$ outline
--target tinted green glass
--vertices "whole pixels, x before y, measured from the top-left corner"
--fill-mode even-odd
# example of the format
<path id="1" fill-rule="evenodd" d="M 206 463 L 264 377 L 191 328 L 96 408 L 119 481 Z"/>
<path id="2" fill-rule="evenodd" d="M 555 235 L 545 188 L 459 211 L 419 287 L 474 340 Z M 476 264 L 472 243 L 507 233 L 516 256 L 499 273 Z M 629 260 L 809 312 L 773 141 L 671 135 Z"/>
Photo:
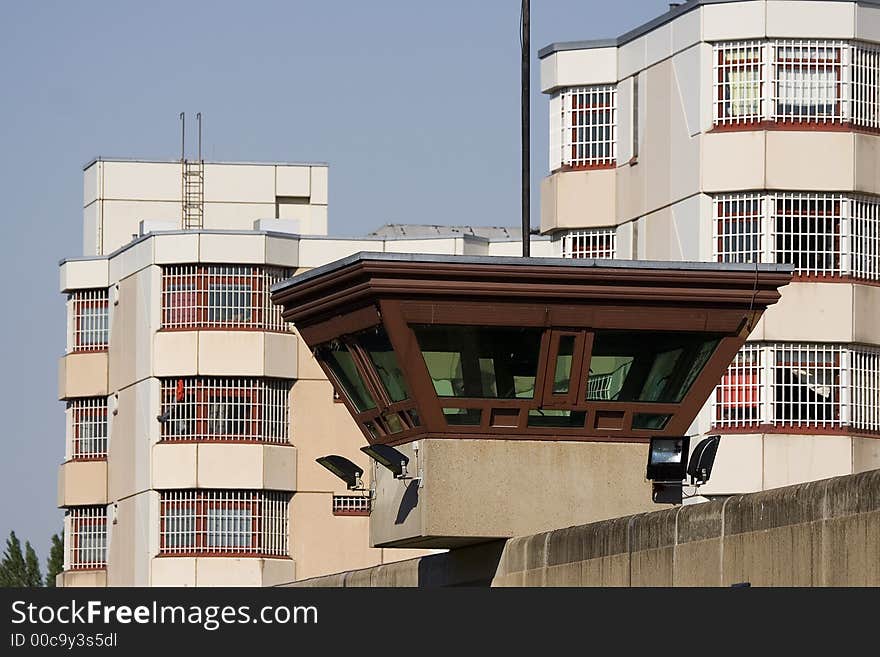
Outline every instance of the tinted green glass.
<path id="1" fill-rule="evenodd" d="M 535 427 L 583 428 L 585 423 L 586 413 L 582 411 L 558 410 L 552 409 L 529 410 L 528 422 L 528 426 Z"/>
<path id="2" fill-rule="evenodd" d="M 481 422 L 481 417 L 482 411 L 479 409 L 443 408 L 444 417 L 449 425 L 474 426 L 479 426 Z"/>
<path id="3" fill-rule="evenodd" d="M 397 358 L 386 332 L 383 327 L 379 326 L 354 336 L 356 340 L 367 353 L 389 396 L 393 402 L 403 401 L 409 397 L 406 384 L 405 378 L 398 364 Z"/>
<path id="4" fill-rule="evenodd" d="M 328 365 L 343 387 L 349 399 L 356 409 L 361 412 L 375 408 L 375 404 L 358 372 L 351 354 L 345 344 L 337 341 L 329 345 L 318 349 L 316 356 Z"/>
<path id="5" fill-rule="evenodd" d="M 438 397 L 533 399 L 536 378 L 542 329 L 420 325 L 413 328 Z"/>
<path id="6" fill-rule="evenodd" d="M 596 332 L 594 339 L 587 388 L 587 401 L 607 401 L 675 403 L 681 402 L 718 345 L 720 338 L 713 334 L 656 332 L 609 332 Z"/>
<path id="7" fill-rule="evenodd" d="M 671 417 L 671 415 L 665 414 L 634 413 L 633 418 L 632 429 L 655 430 L 662 430 L 666 425 Z"/>
<path id="8" fill-rule="evenodd" d="M 575 338 L 572 336 L 562 336 L 559 341 L 554 379 L 553 394 L 564 394 L 569 392 L 570 379 Z"/>

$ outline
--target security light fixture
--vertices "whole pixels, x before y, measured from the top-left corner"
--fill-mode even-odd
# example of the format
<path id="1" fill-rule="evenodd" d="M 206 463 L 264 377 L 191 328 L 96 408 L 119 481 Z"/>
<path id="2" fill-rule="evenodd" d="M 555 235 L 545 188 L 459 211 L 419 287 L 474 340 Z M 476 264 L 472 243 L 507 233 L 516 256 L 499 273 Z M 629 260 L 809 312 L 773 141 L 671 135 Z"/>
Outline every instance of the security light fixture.
<path id="1" fill-rule="evenodd" d="M 652 481 L 652 500 L 657 503 L 672 504 L 681 504 L 683 499 L 695 497 L 697 492 L 687 495 L 683 494 L 684 481 L 686 474 L 690 479 L 690 486 L 696 488 L 708 482 L 720 441 L 720 435 L 714 435 L 701 440 L 695 448 L 688 463 L 689 436 L 671 438 L 657 437 L 651 438 L 646 476 Z"/>
<path id="2" fill-rule="evenodd" d="M 652 437 L 650 443 L 649 458 L 647 468 L 647 478 L 653 481 L 662 482 L 681 482 L 685 477 L 687 465 L 689 442 L 689 436 L 679 437 Z"/>
<path id="3" fill-rule="evenodd" d="M 701 440 L 693 450 L 687 470 L 692 485 L 699 486 L 708 482 L 714 463 L 720 441 L 720 435 L 714 435 Z"/>
<path id="4" fill-rule="evenodd" d="M 316 459 L 317 462 L 346 483 L 348 490 L 363 490 L 363 484 L 362 480 L 363 470 L 358 466 L 349 460 L 339 455 L 329 455 Z"/>
<path id="5" fill-rule="evenodd" d="M 394 448 L 383 444 L 376 444 L 374 445 L 362 447 L 361 451 L 381 465 L 391 471 L 396 479 L 407 479 L 407 466 L 410 460 L 406 455 Z"/>

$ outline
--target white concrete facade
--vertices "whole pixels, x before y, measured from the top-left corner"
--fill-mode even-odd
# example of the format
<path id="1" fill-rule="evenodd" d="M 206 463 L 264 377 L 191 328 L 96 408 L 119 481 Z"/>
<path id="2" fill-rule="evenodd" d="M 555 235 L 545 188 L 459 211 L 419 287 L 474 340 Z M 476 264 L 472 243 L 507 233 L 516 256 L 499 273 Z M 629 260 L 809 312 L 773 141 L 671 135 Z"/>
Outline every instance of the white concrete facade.
<path id="1" fill-rule="evenodd" d="M 252 302 L 253 288 L 242 298 L 237 290 L 255 284 L 263 298 L 247 311 L 269 321 L 267 282 L 256 279 L 260 271 L 289 276 L 361 251 L 499 255 L 519 254 L 520 242 L 451 234 L 419 239 L 374 238 L 344 239 L 326 237 L 327 167 L 321 165 L 205 164 L 205 229 L 180 230 L 180 164 L 99 160 L 85 168 L 84 256 L 66 259 L 60 265 L 60 291 L 68 295 L 67 350 L 59 364 L 59 398 L 67 403 L 66 458 L 59 471 L 58 505 L 66 509 L 67 555 L 59 585 L 158 586 L 269 585 L 418 556 L 426 551 L 370 547 L 368 518 L 334 513 L 334 496 L 351 495 L 342 484 L 314 462 L 316 457 L 337 452 L 370 469 L 360 446 L 366 443 L 342 404 L 333 402 L 332 388 L 314 359 L 289 325 L 211 325 Z M 240 530 L 224 538 L 223 522 L 231 527 L 243 509 L 254 517 L 281 499 L 283 518 L 274 514 L 270 521 L 286 528 L 282 546 L 248 552 L 242 545 L 258 538 Z M 244 440 L 203 434 L 240 428 L 283 409 L 287 424 Z M 253 390 L 281 401 L 272 407 L 234 401 Z M 559 255 L 559 243 L 536 237 L 531 248 L 536 255 Z M 226 395 L 223 402 L 202 402 L 200 395 Z M 181 389 L 201 385 L 192 397 Z M 95 319 L 98 306 L 106 313 Z"/>
<path id="2" fill-rule="evenodd" d="M 880 467 L 880 253 L 880 103 L 864 116 L 858 105 L 862 93 L 875 98 L 880 91 L 866 79 L 880 80 L 880 3 L 808 0 L 691 0 L 617 39 L 555 44 L 540 50 L 542 89 L 550 101 L 550 175 L 542 182 L 541 232 L 566 245 L 564 256 L 608 257 L 603 249 L 612 239 L 616 258 L 736 262 L 787 262 L 795 267 L 795 281 L 784 289 L 781 302 L 767 311 L 720 389 L 709 399 L 692 432 L 724 434 L 712 482 L 704 489 L 707 495 L 748 492 Z M 612 165 L 584 166 L 584 155 L 605 147 L 586 136 L 594 129 L 613 138 Z M 820 52 L 827 54 L 828 105 L 809 100 L 822 66 Z M 616 90 L 614 108 L 594 101 L 590 90 L 609 86 Z M 798 89 L 801 101 L 785 100 L 788 89 Z M 805 56 L 807 42 L 818 48 Z M 862 255 L 862 242 L 868 245 L 867 261 Z M 861 224 L 864 207 L 870 218 Z"/>

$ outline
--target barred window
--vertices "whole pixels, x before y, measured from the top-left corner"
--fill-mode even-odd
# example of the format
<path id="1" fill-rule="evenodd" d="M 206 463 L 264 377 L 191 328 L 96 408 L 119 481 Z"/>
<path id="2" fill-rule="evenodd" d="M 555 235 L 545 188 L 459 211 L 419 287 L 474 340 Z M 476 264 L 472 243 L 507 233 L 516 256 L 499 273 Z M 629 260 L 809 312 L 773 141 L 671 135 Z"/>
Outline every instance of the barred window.
<path id="1" fill-rule="evenodd" d="M 334 516 L 369 516 L 371 508 L 371 501 L 369 497 L 365 496 L 334 495 L 332 501 L 332 511 Z"/>
<path id="2" fill-rule="evenodd" d="M 761 426 L 806 427 L 833 429 L 847 427 L 851 430 L 870 433 L 880 432 L 880 349 L 854 345 L 783 343 L 748 343 L 737 355 L 715 392 L 713 399 L 713 419 L 716 427 L 748 428 Z"/>
<path id="3" fill-rule="evenodd" d="M 840 372 L 840 347 L 832 345 L 777 345 L 774 349 L 775 360 L 772 383 L 773 387 L 774 419 L 777 423 L 826 427 L 842 425 L 840 402 L 841 377 Z"/>
<path id="4" fill-rule="evenodd" d="M 581 258 L 610 259 L 615 257 L 616 241 L 616 233 L 614 228 L 603 228 L 590 230 L 570 231 L 563 236 L 562 255 L 567 258 Z"/>
<path id="5" fill-rule="evenodd" d="M 67 512 L 67 521 L 65 525 L 68 535 L 65 539 L 69 570 L 77 570 L 106 568 L 107 529 L 107 515 L 106 508 L 102 506 L 89 506 L 87 507 L 71 507 Z"/>
<path id="6" fill-rule="evenodd" d="M 280 379 L 254 378 L 189 377 L 178 379 L 162 379 L 161 437 L 163 441 L 235 441 L 283 444 L 289 442 L 289 409 L 288 396 L 291 386 L 291 381 Z"/>
<path id="7" fill-rule="evenodd" d="M 830 275 L 841 275 L 841 196 L 828 194 L 781 194 L 774 196 L 771 205 L 775 261 L 793 265 L 796 271 L 803 274 Z"/>
<path id="8" fill-rule="evenodd" d="M 736 356 L 716 389 L 713 418 L 716 426 L 756 426 L 766 423 L 767 419 L 764 414 L 764 385 L 762 381 L 764 366 L 762 362 L 763 352 L 760 345 L 746 343 Z"/>
<path id="9" fill-rule="evenodd" d="M 880 45 L 872 44 L 855 44 L 852 53 L 853 121 L 856 126 L 876 129 L 880 128 Z"/>
<path id="10" fill-rule="evenodd" d="M 562 164 L 575 168 L 607 167 L 615 165 L 616 159 L 617 121 L 617 85 L 598 85 L 594 86 L 570 88 L 562 92 Z"/>
<path id="11" fill-rule="evenodd" d="M 288 503 L 291 496 L 286 493 L 263 491 L 211 490 L 161 491 L 160 518 L 160 555 L 197 555 L 220 556 L 226 555 L 265 556 L 288 556 Z"/>
<path id="12" fill-rule="evenodd" d="M 763 220 L 762 197 L 756 194 L 721 195 L 715 199 L 715 253 L 718 262 L 735 263 L 761 262 L 765 243 L 763 237 L 764 229 Z"/>
<path id="13" fill-rule="evenodd" d="M 74 291 L 68 295 L 72 313 L 72 351 L 77 352 L 106 350 L 108 346 L 109 333 L 108 312 L 108 289 L 90 289 Z"/>
<path id="14" fill-rule="evenodd" d="M 717 43 L 714 47 L 715 84 L 714 105 L 714 120 L 716 125 L 728 126 L 766 121 L 782 123 L 826 123 L 849 124 L 872 129 L 880 128 L 880 46 L 858 42 L 819 40 L 766 40 Z"/>
<path id="15" fill-rule="evenodd" d="M 73 399 L 66 404 L 70 415 L 71 430 L 70 435 L 70 455 L 73 460 L 106 459 L 108 442 L 107 397 Z"/>
<path id="16" fill-rule="evenodd" d="M 740 43 L 716 44 L 715 49 L 715 64 L 716 70 L 715 81 L 714 114 L 716 124 L 725 125 L 760 121 L 763 115 L 762 100 L 764 86 L 763 71 L 763 55 L 764 47 L 761 42 L 738 42 Z"/>
<path id="17" fill-rule="evenodd" d="M 772 262 L 793 265 L 798 276 L 847 277 L 880 281 L 880 200 L 873 197 L 826 193 L 781 193 L 719 195 L 714 198 L 714 255 L 717 262 Z"/>
<path id="18" fill-rule="evenodd" d="M 775 91 L 772 104 L 775 120 L 785 122 L 810 121 L 841 121 L 845 118 L 843 110 L 843 54 L 846 44 L 826 41 L 780 41 L 773 45 L 775 78 L 773 87 Z"/>
<path id="19" fill-rule="evenodd" d="M 287 326 L 281 316 L 281 308 L 271 303 L 270 290 L 272 285 L 289 277 L 289 269 L 246 265 L 174 265 L 164 267 L 162 278 L 162 329 L 224 328 L 229 329 L 257 329 L 269 331 L 288 331 Z"/>
<path id="20" fill-rule="evenodd" d="M 851 423 L 853 427 L 875 433 L 880 433 L 880 348 L 859 347 L 850 354 L 852 412 Z"/>

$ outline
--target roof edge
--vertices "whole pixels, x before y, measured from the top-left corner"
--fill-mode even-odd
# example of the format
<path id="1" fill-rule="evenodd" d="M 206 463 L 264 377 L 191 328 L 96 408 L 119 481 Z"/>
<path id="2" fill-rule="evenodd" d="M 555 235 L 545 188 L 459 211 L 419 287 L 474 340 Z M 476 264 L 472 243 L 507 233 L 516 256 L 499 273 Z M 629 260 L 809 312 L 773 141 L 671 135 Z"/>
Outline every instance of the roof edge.
<path id="1" fill-rule="evenodd" d="M 538 58 L 542 59 L 557 52 L 586 49 L 595 49 L 609 47 L 620 47 L 689 12 L 705 5 L 721 4 L 748 1 L 746 0 L 689 0 L 676 7 L 672 7 L 668 11 L 641 25 L 615 38 L 561 42 L 554 42 L 538 50 Z M 876 7 L 880 6 L 880 0 L 824 0 L 831 2 L 846 2 L 851 4 Z"/>

